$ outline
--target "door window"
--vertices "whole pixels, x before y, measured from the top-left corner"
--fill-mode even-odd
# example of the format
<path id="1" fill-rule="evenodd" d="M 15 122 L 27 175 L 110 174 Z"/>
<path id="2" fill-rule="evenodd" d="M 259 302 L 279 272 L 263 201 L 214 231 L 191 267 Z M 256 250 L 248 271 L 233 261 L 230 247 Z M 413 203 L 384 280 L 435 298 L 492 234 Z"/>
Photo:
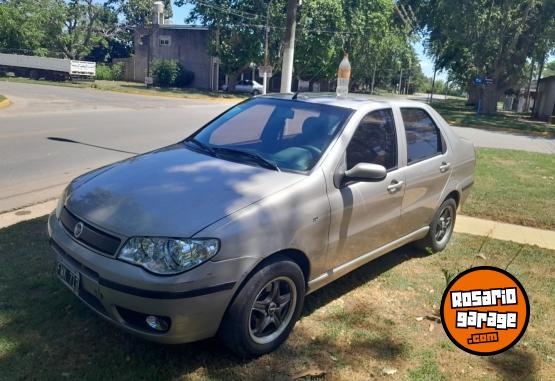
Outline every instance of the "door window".
<path id="1" fill-rule="evenodd" d="M 389 170 L 396 168 L 398 155 L 397 150 L 397 142 L 394 119 L 391 109 L 385 109 L 372 112 L 365 116 L 359 125 L 351 140 L 347 149 L 347 169 L 352 169 L 357 163 L 369 163 L 382 165 Z"/>
<path id="2" fill-rule="evenodd" d="M 407 145 L 407 160 L 408 164 L 420 161 L 444 152 L 444 145 L 442 139 L 440 130 L 426 111 L 418 108 L 402 108 L 401 112 L 404 123 Z"/>

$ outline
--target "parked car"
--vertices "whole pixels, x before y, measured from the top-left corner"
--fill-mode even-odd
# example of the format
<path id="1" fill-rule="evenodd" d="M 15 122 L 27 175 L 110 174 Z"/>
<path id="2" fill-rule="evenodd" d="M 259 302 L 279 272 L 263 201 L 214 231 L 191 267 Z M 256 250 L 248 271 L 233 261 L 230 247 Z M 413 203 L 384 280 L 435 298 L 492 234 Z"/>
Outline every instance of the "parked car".
<path id="1" fill-rule="evenodd" d="M 241 80 L 234 86 L 234 90 L 237 92 L 244 93 L 248 93 L 254 95 L 258 95 L 263 93 L 263 85 L 255 81 L 251 80 Z"/>
<path id="2" fill-rule="evenodd" d="M 474 180 L 475 155 L 473 145 L 458 137 L 438 113 L 425 104 L 404 100 L 388 100 L 356 96 L 340 98 L 328 94 L 256 96 L 235 106 L 181 142 L 89 172 L 70 183 L 48 221 L 48 230 L 57 259 L 56 270 L 62 282 L 101 317 L 142 338 L 164 343 L 185 343 L 218 335 L 229 348 L 244 357 L 257 356 L 274 350 L 287 338 L 300 315 L 306 295 L 370 261 L 412 241 L 436 252 L 445 249 L 452 235 L 457 209 L 465 202 Z"/>

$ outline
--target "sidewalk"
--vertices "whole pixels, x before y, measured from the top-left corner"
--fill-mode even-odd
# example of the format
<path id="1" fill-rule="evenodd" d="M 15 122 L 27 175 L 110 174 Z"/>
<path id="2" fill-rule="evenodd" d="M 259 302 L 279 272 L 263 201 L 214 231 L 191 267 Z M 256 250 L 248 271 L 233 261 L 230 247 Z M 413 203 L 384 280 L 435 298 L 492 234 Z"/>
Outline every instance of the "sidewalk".
<path id="1" fill-rule="evenodd" d="M 483 219 L 461 215 L 458 215 L 456 221 L 455 232 L 483 236 L 488 236 L 494 239 L 509 241 L 530 245 L 536 245 L 543 248 L 555 250 L 555 231 L 545 230 Z"/>
<path id="2" fill-rule="evenodd" d="M 504 223 L 461 215 L 458 214 L 455 227 L 455 232 L 483 236 L 488 236 L 494 239 L 504 240 L 529 245 L 536 245 L 543 248 L 555 250 L 555 231 L 545 230 Z M 57 200 L 55 199 L 17 210 L 0 214 L 0 229 L 28 220 L 43 216 L 49 214 L 57 206 Z"/>

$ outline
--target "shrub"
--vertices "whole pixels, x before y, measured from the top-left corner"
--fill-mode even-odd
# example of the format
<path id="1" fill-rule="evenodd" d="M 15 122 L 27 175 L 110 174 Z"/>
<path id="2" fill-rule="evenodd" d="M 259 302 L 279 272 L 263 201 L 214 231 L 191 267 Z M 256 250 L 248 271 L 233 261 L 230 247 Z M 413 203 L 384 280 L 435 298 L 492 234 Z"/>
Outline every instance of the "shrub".
<path id="1" fill-rule="evenodd" d="M 178 87 L 182 88 L 190 86 L 193 82 L 195 77 L 193 72 L 189 70 L 185 69 L 181 63 L 177 63 L 178 69 L 177 78 L 176 76 L 175 82 L 175 86 Z"/>
<path id="2" fill-rule="evenodd" d="M 153 63 L 152 71 L 153 73 L 154 85 L 162 87 L 169 87 L 173 86 L 177 77 L 179 69 L 176 61 L 170 60 L 158 60 Z"/>
<path id="3" fill-rule="evenodd" d="M 124 66 L 122 63 L 118 63 L 111 66 L 104 64 L 97 64 L 96 69 L 96 79 L 101 80 L 108 80 L 119 81 L 123 79 L 124 73 Z"/>
<path id="4" fill-rule="evenodd" d="M 101 80 L 112 80 L 112 71 L 110 67 L 104 64 L 97 64 L 96 67 L 96 79 Z"/>
<path id="5" fill-rule="evenodd" d="M 112 74 L 112 79 L 115 81 L 122 81 L 124 77 L 124 64 L 122 63 L 115 63 L 117 64 L 113 64 L 111 68 Z"/>

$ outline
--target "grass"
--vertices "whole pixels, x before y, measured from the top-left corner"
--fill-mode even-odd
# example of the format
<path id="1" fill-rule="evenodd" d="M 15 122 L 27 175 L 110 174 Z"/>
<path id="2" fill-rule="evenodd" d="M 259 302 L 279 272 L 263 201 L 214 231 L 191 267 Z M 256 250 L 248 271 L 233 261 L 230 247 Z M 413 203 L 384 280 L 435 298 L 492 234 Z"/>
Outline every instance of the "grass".
<path id="1" fill-rule="evenodd" d="M 0 102 L 1 102 L 6 99 L 6 97 L 0 94 Z"/>
<path id="2" fill-rule="evenodd" d="M 467 215 L 533 227 L 555 230 L 555 155 L 513 150 L 480 148 L 477 151 L 477 165 L 475 175 L 475 184 L 466 203 L 462 208 L 462 212 Z"/>
<path id="3" fill-rule="evenodd" d="M 500 111 L 495 115 L 477 115 L 474 106 L 466 106 L 465 100 L 459 99 L 450 99 L 446 100 L 434 100 L 433 106 L 451 125 L 491 130 L 497 130 L 550 137 L 555 137 L 555 125 L 551 125 L 543 122 L 527 120 L 525 114 L 521 114 L 510 112 Z"/>
<path id="4" fill-rule="evenodd" d="M 521 246 L 514 243 L 490 240 L 481 248 L 485 259 L 476 256 L 484 238 L 457 234 L 445 252 L 430 256 L 411 247 L 402 248 L 363 267 L 307 297 L 303 315 L 288 341 L 275 352 L 251 361 L 239 361 L 214 340 L 178 346 L 164 346 L 143 341 L 126 334 L 99 318 L 74 297 L 53 275 L 54 258 L 49 249 L 45 230 L 46 218 L 40 218 L 0 230 L 0 380 L 102 380 L 107 379 L 130 380 L 289 380 L 295 374 L 309 370 L 326 380 L 365 380 L 376 378 L 399 380 L 457 380 L 461 379 L 516 380 L 555 379 L 555 327 L 553 297 L 555 293 L 555 252 L 526 246 L 508 269 L 520 279 L 530 296 L 532 316 L 528 330 L 520 343 L 508 352 L 490 357 L 472 356 L 461 351 L 448 340 L 440 325 L 415 318 L 434 313 L 438 308 L 445 282 L 441 269 L 460 271 L 472 265 L 496 265 L 504 268 Z M 394 375 L 384 376 L 386 368 L 396 371 Z"/>
<path id="5" fill-rule="evenodd" d="M 93 82 L 61 82 L 42 80 L 36 80 L 18 77 L 0 77 L 0 80 L 8 82 L 48 85 L 77 88 L 90 88 L 105 91 L 111 91 L 132 94 L 173 97 L 178 98 L 201 99 L 229 99 L 236 100 L 245 99 L 244 95 L 196 90 L 197 89 L 185 89 L 148 87 L 142 83 L 118 81 L 111 81 L 97 80 Z"/>

